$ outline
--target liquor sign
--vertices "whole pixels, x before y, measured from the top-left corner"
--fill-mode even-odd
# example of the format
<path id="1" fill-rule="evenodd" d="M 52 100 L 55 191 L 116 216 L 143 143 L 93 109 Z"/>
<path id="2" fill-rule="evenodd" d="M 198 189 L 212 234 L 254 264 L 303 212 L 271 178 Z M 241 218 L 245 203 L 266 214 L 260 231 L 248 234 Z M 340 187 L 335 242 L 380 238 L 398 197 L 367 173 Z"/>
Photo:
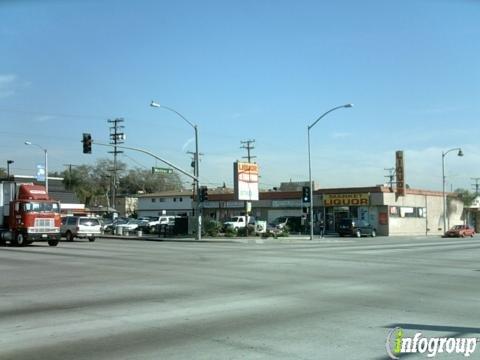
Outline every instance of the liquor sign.
<path id="1" fill-rule="evenodd" d="M 403 151 L 396 151 L 396 190 L 397 196 L 405 196 L 406 192 L 405 176 L 404 161 L 404 155 Z"/>
<path id="2" fill-rule="evenodd" d="M 358 194 L 324 194 L 324 206 L 369 206 L 369 193 L 360 193 Z"/>
<path id="3" fill-rule="evenodd" d="M 250 201 L 255 200 L 259 200 L 258 178 L 259 170 L 258 165 L 254 163 L 250 163 L 240 162 L 236 161 L 238 162 L 234 162 L 234 185 L 235 199 L 240 200 L 245 200 Z"/>

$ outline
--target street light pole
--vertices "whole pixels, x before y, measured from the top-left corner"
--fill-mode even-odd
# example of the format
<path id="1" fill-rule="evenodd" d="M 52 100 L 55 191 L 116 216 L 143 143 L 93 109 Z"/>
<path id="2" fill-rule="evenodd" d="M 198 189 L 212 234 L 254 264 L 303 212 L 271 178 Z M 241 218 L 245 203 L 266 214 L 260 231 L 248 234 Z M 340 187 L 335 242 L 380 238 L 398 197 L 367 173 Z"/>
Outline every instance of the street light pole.
<path id="1" fill-rule="evenodd" d="M 29 141 L 25 141 L 24 144 L 27 145 L 32 145 L 36 146 L 42 150 L 43 152 L 44 150 L 44 157 L 45 175 L 45 185 L 47 195 L 48 193 L 48 152 L 46 148 L 44 148 L 37 144 L 33 143 Z"/>
<path id="2" fill-rule="evenodd" d="M 447 205 L 445 188 L 446 184 L 445 169 L 445 157 L 449 152 L 458 150 L 457 156 L 463 157 L 462 156 L 464 155 L 461 148 L 453 148 L 446 151 L 447 152 L 442 152 L 442 191 L 443 213 L 443 221 L 444 225 L 443 229 L 444 233 L 448 230 L 449 224 L 447 224 Z"/>
<path id="3" fill-rule="evenodd" d="M 313 240 L 313 228 L 314 230 L 313 221 L 313 188 L 311 170 L 311 157 L 310 134 L 310 130 L 324 117 L 331 112 L 343 108 L 349 108 L 353 107 L 353 104 L 347 104 L 335 107 L 322 114 L 316 121 L 307 127 L 308 143 L 308 154 L 309 174 L 310 196 L 310 240 Z"/>
<path id="4" fill-rule="evenodd" d="M 197 234 L 196 239 L 201 241 L 202 217 L 200 211 L 200 203 L 199 196 L 200 192 L 199 175 L 199 149 L 198 130 L 198 126 L 190 121 L 180 113 L 174 109 L 164 105 L 162 105 L 152 100 L 149 106 L 159 108 L 163 108 L 170 111 L 174 113 L 180 117 L 186 122 L 194 129 L 195 139 L 195 146 L 194 163 L 195 167 L 194 171 L 195 181 L 196 197 L 196 201 L 197 223 Z"/>

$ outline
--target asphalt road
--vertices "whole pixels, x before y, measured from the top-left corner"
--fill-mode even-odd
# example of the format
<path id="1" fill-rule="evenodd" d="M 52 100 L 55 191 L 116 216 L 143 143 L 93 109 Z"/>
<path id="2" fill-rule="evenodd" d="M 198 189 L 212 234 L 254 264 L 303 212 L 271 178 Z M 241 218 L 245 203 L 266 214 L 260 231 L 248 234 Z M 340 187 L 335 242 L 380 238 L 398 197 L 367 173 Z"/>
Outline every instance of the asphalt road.
<path id="1" fill-rule="evenodd" d="M 464 239 L 428 238 L 330 238 L 314 242 L 302 241 L 287 243 L 212 243 L 129 241 L 100 239 L 93 243 L 87 241 L 63 242 L 55 249 L 42 244 L 24 248 L 0 247 L 0 359 L 237 359 L 386 359 L 385 341 L 390 328 L 400 326 L 412 335 L 418 331 L 430 336 L 480 337 L 480 237 Z M 442 354 L 441 359 L 465 358 L 461 355 Z M 480 358 L 480 346 L 470 358 Z M 400 358 L 427 358 L 417 355 Z"/>

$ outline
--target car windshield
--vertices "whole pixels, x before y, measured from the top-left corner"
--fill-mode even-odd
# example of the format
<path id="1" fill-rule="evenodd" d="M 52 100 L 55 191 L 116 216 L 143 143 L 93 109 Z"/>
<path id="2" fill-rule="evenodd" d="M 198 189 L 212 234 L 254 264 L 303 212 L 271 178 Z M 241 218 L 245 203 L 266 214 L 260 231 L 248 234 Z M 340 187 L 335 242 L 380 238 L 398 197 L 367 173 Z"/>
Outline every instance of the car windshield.
<path id="1" fill-rule="evenodd" d="M 459 230 L 464 228 L 464 226 L 462 225 L 457 225 L 452 228 L 455 230 Z"/>
<path id="2" fill-rule="evenodd" d="M 30 202 L 28 203 L 23 203 L 22 206 L 23 211 L 28 212 L 59 212 L 60 208 L 59 204 L 55 202 Z"/>
<path id="3" fill-rule="evenodd" d="M 243 220 L 242 218 L 238 217 L 232 217 L 228 219 L 227 222 L 242 222 Z"/>

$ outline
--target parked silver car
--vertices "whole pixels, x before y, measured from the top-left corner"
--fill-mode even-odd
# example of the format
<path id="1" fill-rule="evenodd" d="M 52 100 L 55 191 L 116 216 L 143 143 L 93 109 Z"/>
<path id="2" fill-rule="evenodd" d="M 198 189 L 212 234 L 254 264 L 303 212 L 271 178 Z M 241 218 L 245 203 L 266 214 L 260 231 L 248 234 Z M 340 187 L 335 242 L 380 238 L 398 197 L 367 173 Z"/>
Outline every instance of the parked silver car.
<path id="1" fill-rule="evenodd" d="M 72 241 L 76 238 L 88 238 L 88 240 L 92 242 L 95 241 L 95 237 L 101 235 L 101 223 L 97 218 L 81 216 L 69 216 L 62 219 L 62 224 L 60 230 L 62 236 L 65 236 L 67 241 Z"/>

